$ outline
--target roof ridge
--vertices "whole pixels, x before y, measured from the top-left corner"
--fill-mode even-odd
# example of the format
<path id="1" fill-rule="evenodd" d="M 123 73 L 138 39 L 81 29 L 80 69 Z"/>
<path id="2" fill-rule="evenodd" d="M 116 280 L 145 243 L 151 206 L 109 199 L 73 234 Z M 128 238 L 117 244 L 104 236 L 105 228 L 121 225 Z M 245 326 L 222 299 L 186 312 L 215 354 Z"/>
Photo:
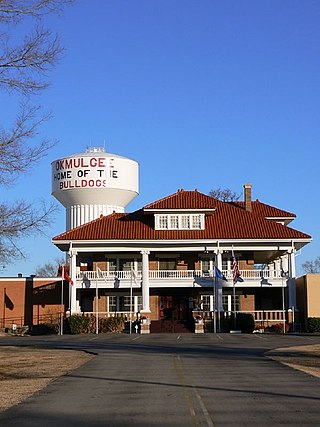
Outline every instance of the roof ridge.
<path id="1" fill-rule="evenodd" d="M 148 208 L 148 206 L 150 206 L 156 203 L 162 202 L 166 200 L 168 200 L 173 197 L 177 195 L 180 191 L 178 188 L 177 192 L 174 193 L 157 200 L 150 203 L 144 206 L 143 209 Z M 182 191 L 184 191 L 183 189 Z"/>
<path id="2" fill-rule="evenodd" d="M 293 216 L 297 216 L 294 213 L 289 211 L 272 205 L 261 201 L 257 199 L 256 200 L 252 200 L 252 204 L 257 205 L 261 205 L 280 211 L 285 212 Z M 237 200 L 239 201 L 234 201 L 226 202 L 230 205 L 244 209 L 245 201 L 241 200 Z"/>

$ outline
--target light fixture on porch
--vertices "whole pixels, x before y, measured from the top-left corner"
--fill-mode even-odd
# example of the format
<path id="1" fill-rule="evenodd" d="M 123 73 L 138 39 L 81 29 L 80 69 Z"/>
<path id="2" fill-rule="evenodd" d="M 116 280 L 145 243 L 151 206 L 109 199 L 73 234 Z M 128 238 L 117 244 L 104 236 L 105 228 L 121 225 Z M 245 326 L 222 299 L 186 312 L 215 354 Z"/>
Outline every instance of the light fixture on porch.
<path id="1" fill-rule="evenodd" d="M 209 252 L 206 246 L 205 245 L 204 252 L 206 254 L 210 253 Z"/>

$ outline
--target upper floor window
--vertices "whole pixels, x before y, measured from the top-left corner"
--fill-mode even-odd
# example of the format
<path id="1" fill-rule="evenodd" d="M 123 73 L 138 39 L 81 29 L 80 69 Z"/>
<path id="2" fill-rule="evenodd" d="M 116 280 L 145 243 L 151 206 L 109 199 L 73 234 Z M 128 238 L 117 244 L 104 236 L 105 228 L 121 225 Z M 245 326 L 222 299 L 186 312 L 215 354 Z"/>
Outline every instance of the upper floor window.
<path id="1" fill-rule="evenodd" d="M 159 228 L 162 229 L 168 229 L 168 216 L 166 215 L 160 215 L 159 218 Z"/>
<path id="2" fill-rule="evenodd" d="M 197 229 L 201 229 L 201 219 L 200 215 L 193 215 L 191 216 L 192 222 L 192 228 Z"/>
<path id="3" fill-rule="evenodd" d="M 170 215 L 170 228 L 173 229 L 178 229 L 179 227 L 179 216 L 177 215 Z"/>
<path id="4" fill-rule="evenodd" d="M 204 214 L 155 214 L 155 228 L 163 230 L 194 229 L 204 229 Z"/>
<path id="5" fill-rule="evenodd" d="M 184 229 L 189 229 L 190 227 L 190 215 L 182 215 L 181 218 L 181 228 Z"/>

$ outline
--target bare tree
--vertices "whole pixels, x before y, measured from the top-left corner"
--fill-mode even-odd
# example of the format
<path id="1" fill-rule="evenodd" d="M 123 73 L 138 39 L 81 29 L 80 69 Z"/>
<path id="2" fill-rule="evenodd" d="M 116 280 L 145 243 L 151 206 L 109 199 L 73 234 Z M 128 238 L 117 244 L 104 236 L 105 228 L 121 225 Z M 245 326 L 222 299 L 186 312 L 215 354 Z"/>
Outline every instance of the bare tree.
<path id="1" fill-rule="evenodd" d="M 49 118 L 50 114 L 42 112 L 42 107 L 31 104 L 32 95 L 40 94 L 49 84 L 47 74 L 59 59 L 63 50 L 58 36 L 53 34 L 50 30 L 43 27 L 43 18 L 50 13 L 59 13 L 65 5 L 75 0 L 0 0 L 0 88 L 8 93 L 8 96 L 13 97 L 19 106 L 18 112 L 11 126 L 0 124 L 0 186 L 7 186 L 12 185 L 16 179 L 46 154 L 55 142 L 47 139 L 38 140 L 39 127 Z M 37 232 L 41 232 L 51 221 L 51 215 L 56 209 L 54 205 L 37 205 L 23 201 L 15 202 L 11 206 L 3 200 L 0 204 L 0 260 L 8 262 L 23 255 L 16 242 L 19 238 Z M 26 20 L 34 24 L 34 28 L 18 42 L 16 41 L 17 27 Z"/>
<path id="2" fill-rule="evenodd" d="M 307 261 L 301 265 L 305 273 L 320 273 L 320 257 L 318 257 L 313 261 Z"/>
<path id="3" fill-rule="evenodd" d="M 211 190 L 209 193 L 210 196 L 222 201 L 227 202 L 232 202 L 237 201 L 241 198 L 241 194 L 234 192 L 227 188 L 225 189 L 221 189 L 219 186 L 219 188 Z"/>
<path id="4" fill-rule="evenodd" d="M 38 277 L 56 277 L 58 276 L 59 266 L 64 265 L 65 263 L 65 259 L 63 258 L 56 258 L 54 262 L 48 262 L 43 265 L 38 267 L 35 271 L 35 275 Z"/>

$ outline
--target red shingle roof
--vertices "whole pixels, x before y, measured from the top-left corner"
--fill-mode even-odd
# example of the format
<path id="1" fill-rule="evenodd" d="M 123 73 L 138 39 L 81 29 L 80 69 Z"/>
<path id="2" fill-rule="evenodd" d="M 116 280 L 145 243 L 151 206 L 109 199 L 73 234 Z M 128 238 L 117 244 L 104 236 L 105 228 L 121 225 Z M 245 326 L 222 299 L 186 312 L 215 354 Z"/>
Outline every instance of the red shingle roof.
<path id="1" fill-rule="evenodd" d="M 257 214 L 266 218 L 295 218 L 296 216 L 294 213 L 288 212 L 269 205 L 263 203 L 258 200 L 254 201 L 252 201 L 252 212 Z M 237 206 L 243 209 L 245 209 L 245 202 L 241 201 L 240 201 L 229 203 L 235 206 Z"/>
<path id="2" fill-rule="evenodd" d="M 205 230 L 154 230 L 154 215 L 146 215 L 142 209 L 129 214 L 123 213 L 115 213 L 105 216 L 56 236 L 53 240 L 181 240 L 204 239 L 311 239 L 309 235 L 270 220 L 265 219 L 266 205 L 261 208 L 253 209 L 253 212 L 248 212 L 238 206 L 223 202 L 196 191 L 180 191 L 165 198 L 144 207 L 144 209 L 208 209 L 215 208 L 215 212 L 205 217 Z"/>
<path id="3" fill-rule="evenodd" d="M 147 205 L 143 208 L 144 210 L 173 209 L 188 209 L 192 210 L 201 209 L 213 209 L 223 202 L 220 201 L 212 197 L 199 192 L 197 190 L 191 191 L 178 190 L 178 192 L 161 199 L 157 201 Z"/>

